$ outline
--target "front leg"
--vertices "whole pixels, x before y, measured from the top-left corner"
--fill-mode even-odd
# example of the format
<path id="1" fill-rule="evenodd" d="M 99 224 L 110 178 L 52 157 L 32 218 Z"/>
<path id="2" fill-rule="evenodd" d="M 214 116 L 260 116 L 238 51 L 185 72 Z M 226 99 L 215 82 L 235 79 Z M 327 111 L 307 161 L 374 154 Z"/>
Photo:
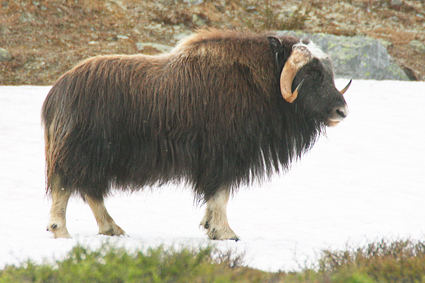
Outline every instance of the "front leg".
<path id="1" fill-rule="evenodd" d="M 113 219 L 109 214 L 104 204 L 103 199 L 97 200 L 90 197 L 86 194 L 85 199 L 89 205 L 94 215 L 98 225 L 99 230 L 99 234 L 103 235 L 114 236 L 126 235 L 124 230 L 117 225 Z"/>
<path id="2" fill-rule="evenodd" d="M 200 225 L 207 230 L 207 234 L 210 239 L 215 240 L 234 240 L 238 242 L 239 238 L 230 227 L 228 222 L 227 215 L 227 204 L 229 199 L 230 191 L 228 188 L 217 191 L 207 202 L 207 205 L 205 215 L 202 220 Z"/>

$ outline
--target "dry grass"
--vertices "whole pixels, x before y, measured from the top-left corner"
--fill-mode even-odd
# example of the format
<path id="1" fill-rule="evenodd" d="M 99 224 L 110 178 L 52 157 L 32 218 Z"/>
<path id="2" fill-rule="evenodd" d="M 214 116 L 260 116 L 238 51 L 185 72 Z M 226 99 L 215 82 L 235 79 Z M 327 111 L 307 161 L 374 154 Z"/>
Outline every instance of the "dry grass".
<path id="1" fill-rule="evenodd" d="M 0 84 L 7 85 L 33 84 L 38 85 L 50 85 L 62 74 L 79 61 L 94 55 L 123 53 L 133 54 L 138 52 L 136 42 L 155 42 L 170 45 L 176 44 L 177 39 L 173 36 L 207 26 L 226 28 L 249 29 L 254 31 L 267 30 L 297 29 L 309 32 L 324 32 L 339 35 L 367 35 L 388 41 L 390 45 L 387 50 L 401 66 L 410 69 L 418 79 L 425 80 L 425 54 L 420 54 L 407 46 L 414 39 L 425 42 L 425 3 L 418 1 L 402 1 L 403 5 L 391 6 L 391 1 L 365 0 L 352 1 L 321 0 L 297 1 L 259 0 L 205 0 L 200 5 L 191 5 L 182 0 L 163 0 L 157 1 L 135 0 L 106 0 L 102 1 L 80 0 L 3 0 L 0 4 L 0 46 L 12 52 L 13 61 L 0 62 Z M 150 54 L 158 51 L 150 49 Z"/>
<path id="2" fill-rule="evenodd" d="M 398 240 L 393 242 L 386 240 L 371 243 L 363 247 L 349 249 L 342 251 L 324 251 L 319 263 L 321 273 L 336 274 L 342 278 L 346 278 L 351 277 L 355 274 L 362 274 L 366 277 L 377 282 L 425 282 L 425 246 L 424 242 L 413 241 L 409 240 Z"/>

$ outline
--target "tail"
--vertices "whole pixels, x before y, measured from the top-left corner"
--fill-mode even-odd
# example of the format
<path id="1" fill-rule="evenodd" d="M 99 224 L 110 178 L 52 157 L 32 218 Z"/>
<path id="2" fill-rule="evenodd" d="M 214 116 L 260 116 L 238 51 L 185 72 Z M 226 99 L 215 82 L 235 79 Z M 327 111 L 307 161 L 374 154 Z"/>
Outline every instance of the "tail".
<path id="1" fill-rule="evenodd" d="M 60 81 L 52 87 L 47 96 L 43 104 L 41 114 L 41 118 L 44 129 L 45 152 L 46 172 L 46 194 L 50 193 L 51 185 L 51 181 L 55 173 L 55 169 L 57 164 L 58 153 L 60 149 L 57 147 L 61 144 L 60 141 L 60 135 L 61 131 L 60 126 L 60 102 L 58 99 L 62 93 L 60 85 L 61 85 Z"/>
<path id="2" fill-rule="evenodd" d="M 46 172 L 45 187 L 47 195 L 50 191 L 51 186 L 50 181 L 52 178 L 53 170 L 53 166 L 52 143 L 51 145 L 52 140 L 53 120 L 54 114 L 54 110 L 52 106 L 52 101 L 54 96 L 55 90 L 55 85 L 49 92 L 43 104 L 41 114 L 41 118 L 44 129 L 45 153 L 45 160 Z"/>

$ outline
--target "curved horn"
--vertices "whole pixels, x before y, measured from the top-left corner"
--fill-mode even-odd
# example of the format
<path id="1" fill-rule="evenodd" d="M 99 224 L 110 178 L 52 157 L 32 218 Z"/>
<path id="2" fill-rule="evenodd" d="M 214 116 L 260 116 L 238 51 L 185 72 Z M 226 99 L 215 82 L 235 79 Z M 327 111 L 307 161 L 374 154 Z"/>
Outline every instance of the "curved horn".
<path id="1" fill-rule="evenodd" d="M 292 83 L 299 69 L 300 69 L 311 60 L 312 56 L 310 52 L 304 44 L 298 44 L 293 46 L 293 50 L 290 56 L 286 62 L 283 69 L 281 74 L 280 81 L 281 92 L 283 97 L 287 102 L 292 103 L 297 97 L 300 86 L 301 88 L 302 83 L 299 84 L 294 92 L 292 94 Z"/>
<path id="2" fill-rule="evenodd" d="M 352 80 L 351 78 L 349 82 L 340 92 L 342 95 L 347 91 L 350 86 L 352 82 Z"/>

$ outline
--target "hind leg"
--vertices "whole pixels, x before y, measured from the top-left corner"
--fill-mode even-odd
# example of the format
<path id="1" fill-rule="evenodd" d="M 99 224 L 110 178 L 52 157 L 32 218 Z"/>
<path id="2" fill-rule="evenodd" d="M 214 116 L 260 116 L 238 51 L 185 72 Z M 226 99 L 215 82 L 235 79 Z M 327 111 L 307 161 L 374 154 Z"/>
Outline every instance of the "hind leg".
<path id="1" fill-rule="evenodd" d="M 99 234 L 111 236 L 116 236 L 125 235 L 125 231 L 118 226 L 109 214 L 104 204 L 103 199 L 97 200 L 90 197 L 86 194 L 85 198 L 91 209 L 94 215 L 98 225 L 99 229 Z"/>
<path id="2" fill-rule="evenodd" d="M 50 220 L 47 227 L 47 231 L 53 232 L 55 238 L 71 238 L 66 227 L 66 213 L 68 201 L 71 193 L 65 188 L 61 186 L 60 177 L 56 176 L 51 181 L 51 188 L 52 204 L 50 212 Z"/>
<path id="3" fill-rule="evenodd" d="M 238 242 L 239 238 L 230 227 L 228 222 L 227 215 L 227 204 L 229 199 L 230 191 L 228 188 L 220 190 L 216 193 L 207 201 L 205 215 L 201 221 L 200 226 L 204 227 L 207 231 L 208 237 L 213 240 L 234 240 Z"/>

